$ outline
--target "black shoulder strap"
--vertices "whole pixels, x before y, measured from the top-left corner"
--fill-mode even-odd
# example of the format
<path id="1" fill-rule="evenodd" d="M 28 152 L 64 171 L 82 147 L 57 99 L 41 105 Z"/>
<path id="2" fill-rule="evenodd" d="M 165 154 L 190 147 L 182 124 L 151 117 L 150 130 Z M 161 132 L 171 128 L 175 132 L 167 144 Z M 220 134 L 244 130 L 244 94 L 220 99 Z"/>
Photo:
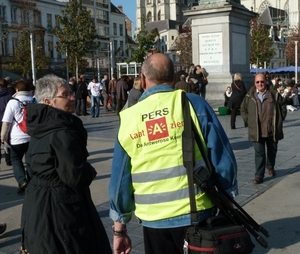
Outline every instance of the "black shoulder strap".
<path id="1" fill-rule="evenodd" d="M 194 154 L 194 134 L 192 130 L 192 123 L 190 112 L 189 101 L 187 97 L 186 96 L 185 92 L 182 92 L 182 102 L 184 121 L 184 129 L 182 135 L 182 140 L 183 160 L 183 164 L 185 167 L 187 172 L 187 176 L 189 188 L 189 193 L 191 212 L 191 220 L 192 224 L 197 224 L 198 222 L 198 212 L 197 214 L 195 195 L 193 175 L 194 161 L 195 163 Z"/>

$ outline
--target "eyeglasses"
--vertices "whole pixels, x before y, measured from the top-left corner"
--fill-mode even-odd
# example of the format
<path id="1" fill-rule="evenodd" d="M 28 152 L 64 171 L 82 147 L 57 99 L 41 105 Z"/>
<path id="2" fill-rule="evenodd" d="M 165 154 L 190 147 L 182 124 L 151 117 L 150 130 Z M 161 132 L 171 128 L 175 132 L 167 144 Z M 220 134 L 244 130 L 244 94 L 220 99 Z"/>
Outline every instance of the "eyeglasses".
<path id="1" fill-rule="evenodd" d="M 71 94 L 64 94 L 58 95 L 53 98 L 56 98 L 69 99 L 74 98 L 74 95 L 70 93 Z"/>
<path id="2" fill-rule="evenodd" d="M 263 85 L 264 81 L 257 81 L 254 83 L 259 84 L 257 83 L 262 83 Z"/>

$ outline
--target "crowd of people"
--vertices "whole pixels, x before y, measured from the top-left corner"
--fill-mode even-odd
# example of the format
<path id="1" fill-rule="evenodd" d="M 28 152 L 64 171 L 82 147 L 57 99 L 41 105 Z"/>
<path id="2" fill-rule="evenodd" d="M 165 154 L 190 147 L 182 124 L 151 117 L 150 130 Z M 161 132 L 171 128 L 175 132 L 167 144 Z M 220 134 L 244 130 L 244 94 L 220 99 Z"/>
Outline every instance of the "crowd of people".
<path id="1" fill-rule="evenodd" d="M 185 98 L 191 109 L 191 118 L 216 173 L 217 180 L 232 198 L 238 193 L 236 160 L 227 136 L 214 111 L 205 100 L 208 72 L 199 65 L 191 64 L 188 73 L 182 70 L 175 73 L 173 63 L 166 55 L 158 53 L 146 59 L 142 66 L 139 77 L 134 78 L 124 75 L 119 79 L 113 74 L 110 81 L 107 74 L 100 82 L 96 76 L 88 84 L 83 74 L 77 79 L 72 76 L 68 82 L 52 74 L 43 77 L 37 81 L 36 86 L 29 80 L 19 80 L 15 82 L 14 91 L 10 92 L 8 79 L 0 79 L 1 141 L 10 148 L 10 158 L 5 161 L 11 164 L 18 185 L 17 194 L 26 193 L 22 211 L 21 228 L 22 234 L 21 253 L 129 253 L 132 247 L 130 238 L 127 233 L 126 224 L 131 220 L 133 211 L 141 222 L 143 229 L 145 253 L 182 253 L 183 243 L 186 228 L 191 224 L 191 211 L 187 178 L 183 160 L 182 144 L 184 127 L 182 106 Z M 248 130 L 248 139 L 253 143 L 255 160 L 255 174 L 252 184 L 261 184 L 264 180 L 266 168 L 270 177 L 276 176 L 275 163 L 279 140 L 283 139 L 283 124 L 287 111 L 285 106 L 289 103 L 298 103 L 292 94 L 298 94 L 297 84 L 289 85 L 287 89 L 279 82 L 274 85 L 267 73 L 254 76 L 254 84 L 248 92 L 239 72 L 235 74 L 231 85 L 226 87 L 224 106 L 231 108 L 231 129 L 236 129 L 236 116 L 240 113 Z M 89 187 L 97 172 L 87 160 L 89 155 L 87 149 L 87 133 L 79 116 L 87 116 L 87 99 L 90 97 L 90 117 L 100 117 L 100 103 L 106 111 L 116 112 L 120 119 L 120 126 L 115 144 L 109 188 L 110 216 L 113 222 L 113 246 L 111 247 L 103 225 L 92 200 Z M 194 187 L 198 221 L 201 222 L 216 213 L 215 206 L 201 190 L 198 186 Z M 195 165 L 205 165 L 199 149 L 195 147 L 194 155 Z M 24 108 L 26 108 L 26 133 L 19 126 L 24 119 Z M 0 235 L 6 230 L 6 223 L 0 223 Z"/>

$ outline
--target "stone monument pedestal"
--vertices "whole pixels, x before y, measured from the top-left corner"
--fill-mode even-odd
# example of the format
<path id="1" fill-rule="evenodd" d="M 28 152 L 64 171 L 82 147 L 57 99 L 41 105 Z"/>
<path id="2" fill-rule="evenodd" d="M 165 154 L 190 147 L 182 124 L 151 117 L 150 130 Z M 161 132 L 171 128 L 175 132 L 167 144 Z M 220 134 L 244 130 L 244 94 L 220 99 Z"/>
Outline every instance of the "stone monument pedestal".
<path id="1" fill-rule="evenodd" d="M 191 21 L 193 60 L 194 65 L 198 64 L 205 68 L 209 74 L 208 79 L 209 83 L 206 87 L 206 100 L 224 100 L 224 93 L 227 86 L 231 85 L 233 79 L 233 75 L 238 72 L 242 74 L 242 78 L 248 90 L 253 84 L 253 77 L 250 73 L 250 20 L 256 15 L 237 2 L 228 2 L 221 0 L 214 2 L 213 1 L 207 2 L 202 2 L 188 10 L 184 11 L 184 15 L 188 17 Z"/>

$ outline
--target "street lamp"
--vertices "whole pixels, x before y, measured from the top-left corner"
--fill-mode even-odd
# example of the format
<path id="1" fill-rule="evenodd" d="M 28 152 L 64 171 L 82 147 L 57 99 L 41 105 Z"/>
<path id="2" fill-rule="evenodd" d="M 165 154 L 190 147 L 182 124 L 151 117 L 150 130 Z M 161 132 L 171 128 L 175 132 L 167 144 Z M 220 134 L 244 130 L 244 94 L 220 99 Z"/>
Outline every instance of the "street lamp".
<path id="1" fill-rule="evenodd" d="M 68 85 L 69 82 L 69 75 L 68 60 L 68 52 L 66 49 L 66 75 L 67 81 L 66 79 Z"/>
<path id="2" fill-rule="evenodd" d="M 34 47 L 33 30 L 31 29 L 29 30 L 30 34 L 30 43 L 31 55 L 32 71 L 32 76 L 33 84 L 35 87 L 36 83 L 36 75 L 35 62 Z"/>
<path id="3" fill-rule="evenodd" d="M 295 81 L 297 85 L 298 79 L 298 49 L 297 44 L 298 46 L 298 41 L 295 41 Z"/>
<path id="4" fill-rule="evenodd" d="M 114 64 L 113 49 L 113 43 L 110 39 L 110 56 L 111 60 L 110 58 L 111 64 L 111 77 L 112 79 L 112 75 L 114 74 Z"/>

